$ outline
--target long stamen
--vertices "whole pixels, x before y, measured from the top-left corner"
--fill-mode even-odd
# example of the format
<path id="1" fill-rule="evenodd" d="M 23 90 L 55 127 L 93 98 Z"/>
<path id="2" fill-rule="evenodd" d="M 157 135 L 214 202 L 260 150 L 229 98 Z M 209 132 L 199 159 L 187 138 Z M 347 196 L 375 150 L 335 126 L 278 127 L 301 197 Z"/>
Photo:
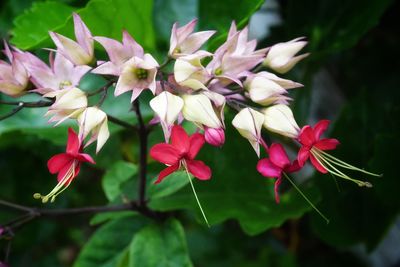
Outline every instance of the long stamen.
<path id="1" fill-rule="evenodd" d="M 186 163 L 183 160 L 182 165 L 183 165 L 185 170 L 190 184 L 196 200 L 199 208 L 206 223 L 209 228 L 210 226 L 210 225 L 208 221 L 204 211 L 203 210 L 202 206 L 197 195 L 195 188 L 189 173 L 188 170 Z"/>
<path id="2" fill-rule="evenodd" d="M 325 158 L 322 155 L 315 151 L 311 150 L 312 155 L 313 155 L 320 164 L 325 167 L 328 171 L 329 172 L 335 175 L 344 179 L 349 180 L 355 183 L 360 186 L 372 187 L 372 184 L 368 182 L 355 179 L 352 178 L 342 172 L 335 167 Z M 327 167 L 329 166 L 330 168 Z"/>
<path id="3" fill-rule="evenodd" d="M 54 202 L 56 197 L 69 187 L 72 181 L 72 179 L 75 175 L 75 171 L 76 163 L 75 160 L 71 165 L 70 169 L 67 172 L 64 176 L 53 189 L 51 192 L 44 196 L 39 193 L 36 193 L 32 196 L 36 199 L 41 199 L 43 203 L 47 203 L 50 199 L 50 202 Z"/>
<path id="4" fill-rule="evenodd" d="M 382 174 L 378 174 L 372 173 L 354 166 L 347 163 L 331 155 L 330 154 L 318 149 L 316 149 L 317 151 L 327 157 L 326 158 L 326 159 L 344 168 L 350 169 L 356 171 L 357 171 L 373 176 L 378 177 L 382 177 Z"/>
<path id="5" fill-rule="evenodd" d="M 329 223 L 329 219 L 325 216 L 323 214 L 311 201 L 298 187 L 289 177 L 284 171 L 283 173 L 285 177 L 299 193 L 308 203 L 327 223 L 328 225 Z"/>

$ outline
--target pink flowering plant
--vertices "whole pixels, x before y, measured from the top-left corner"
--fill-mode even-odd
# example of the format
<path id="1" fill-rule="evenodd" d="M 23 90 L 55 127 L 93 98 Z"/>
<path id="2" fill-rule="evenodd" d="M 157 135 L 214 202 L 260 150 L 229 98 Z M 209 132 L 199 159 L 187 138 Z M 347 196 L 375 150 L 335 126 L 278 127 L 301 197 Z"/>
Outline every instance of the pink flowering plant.
<path id="1" fill-rule="evenodd" d="M 313 169 L 326 176 L 317 179 L 342 179 L 361 187 L 371 188 L 382 170 L 365 170 L 335 156 L 335 151 L 341 142 L 329 136 L 329 120 L 320 117 L 315 125 L 299 123 L 293 111 L 293 92 L 304 90 L 301 80 L 293 81 L 286 74 L 307 58 L 307 38 L 302 37 L 260 48 L 256 40 L 251 38 L 248 27 L 239 27 L 233 20 L 224 40 L 215 47 L 218 32 L 213 29 L 197 30 L 199 21 L 194 19 L 186 23 L 174 23 L 170 32 L 169 47 L 164 55 L 142 45 L 133 32 L 121 30 L 118 38 L 100 35 L 85 22 L 85 17 L 73 12 L 73 35 L 66 36 L 56 30 L 48 32 L 53 44 L 43 48 L 40 56 L 4 41 L 4 60 L 0 60 L 0 91 L 3 96 L 0 100 L 0 105 L 15 106 L 9 113 L 1 114 L 1 120 L 13 120 L 13 116 L 35 108 L 46 109 L 45 114 L 38 113 L 39 120 L 47 121 L 65 142 L 66 151 L 48 155 L 47 170 L 55 177 L 44 184 L 35 183 L 35 191 L 22 191 L 37 200 L 34 208 L 21 206 L 4 201 L 0 204 L 26 212 L 23 218 L 0 228 L 0 236 L 10 238 L 18 227 L 36 218 L 78 214 L 86 212 L 99 213 L 130 212 L 128 218 L 135 220 L 136 214 L 169 224 L 167 227 L 174 235 L 182 230 L 174 211 L 189 208 L 199 215 L 198 222 L 212 227 L 230 218 L 238 220 L 246 232 L 254 234 L 267 230 L 269 226 L 263 225 L 264 215 L 252 215 L 251 220 L 260 220 L 259 226 L 252 228 L 240 214 L 219 214 L 218 202 L 231 201 L 232 206 L 239 202 L 234 198 L 225 201 L 223 193 L 215 203 L 212 188 L 219 188 L 223 191 L 232 191 L 232 196 L 251 193 L 231 188 L 229 175 L 223 176 L 225 170 L 241 173 L 242 184 L 257 184 L 257 194 L 263 192 L 261 208 L 284 211 L 293 202 L 303 203 L 297 212 L 289 213 L 277 225 L 313 209 L 327 220 L 332 215 L 317 208 L 318 199 L 312 191 L 319 189 L 300 184 Z M 68 200 L 72 191 L 93 172 L 98 172 L 107 164 L 105 158 L 117 157 L 120 149 L 114 136 L 121 134 L 135 137 L 134 154 L 124 154 L 118 164 L 106 167 L 102 185 L 109 204 L 105 206 L 82 208 L 54 208 L 47 205 Z M 241 169 L 244 163 L 252 165 L 253 173 L 243 173 Z M 89 78 L 97 81 L 100 86 L 87 88 L 85 84 Z M 230 153 L 235 161 L 225 161 L 219 154 Z M 129 180 L 136 189 L 134 194 L 127 191 Z M 241 143 L 239 150 L 227 148 Z M 47 165 L 37 165 L 34 169 L 45 169 Z M 254 208 L 249 201 L 248 210 Z M 100 183 L 92 178 L 91 183 Z M 322 201 L 328 201 L 321 195 Z M 55 186 L 48 190 L 50 184 Z"/>

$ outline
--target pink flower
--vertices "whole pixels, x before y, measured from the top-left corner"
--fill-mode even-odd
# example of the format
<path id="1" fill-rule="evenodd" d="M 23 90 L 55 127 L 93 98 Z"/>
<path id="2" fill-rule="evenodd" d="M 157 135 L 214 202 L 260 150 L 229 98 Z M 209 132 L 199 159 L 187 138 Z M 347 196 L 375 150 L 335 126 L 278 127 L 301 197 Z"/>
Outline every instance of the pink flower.
<path id="1" fill-rule="evenodd" d="M 150 150 L 150 156 L 156 160 L 167 165 L 168 167 L 161 171 L 156 182 L 156 184 L 161 182 L 165 177 L 178 170 L 183 166 L 187 171 L 200 180 L 207 180 L 211 178 L 211 170 L 203 161 L 195 160 L 194 159 L 205 142 L 204 136 L 202 134 L 198 133 L 188 136 L 184 129 L 180 125 L 176 125 L 172 128 L 171 139 L 171 144 L 163 143 L 154 145 Z"/>
<path id="2" fill-rule="evenodd" d="M 94 43 L 92 35 L 90 31 L 81 19 L 79 15 L 73 12 L 74 27 L 75 35 L 77 42 L 74 41 L 69 38 L 53 32 L 49 32 L 50 36 L 57 47 L 58 51 L 76 65 L 88 65 L 92 63 L 94 59 Z"/>
<path id="3" fill-rule="evenodd" d="M 225 140 L 225 136 L 224 129 L 222 128 L 212 128 L 205 126 L 204 125 L 205 137 L 205 141 L 209 144 L 215 146 L 220 147 L 224 144 Z"/>
<path id="4" fill-rule="evenodd" d="M 123 67 L 122 72 L 117 82 L 114 94 L 118 96 L 128 91 L 132 91 L 131 103 L 140 95 L 140 93 L 145 89 L 150 89 L 154 95 L 156 88 L 156 77 L 158 65 L 157 61 L 149 54 L 144 54 L 142 58 L 135 56 L 130 59 L 124 63 Z"/>
<path id="5" fill-rule="evenodd" d="M 7 57 L 10 63 L 0 60 L 0 92 L 8 95 L 13 97 L 17 97 L 23 94 L 29 83 L 29 77 L 27 72 L 22 63 L 17 56 L 20 52 L 12 52 L 7 44 L 8 43 L 4 43 L 5 48 L 4 53 Z"/>
<path id="6" fill-rule="evenodd" d="M 289 173 L 298 171 L 301 167 L 299 165 L 297 160 L 291 163 L 282 145 L 277 143 L 273 143 L 270 147 L 268 151 L 269 155 L 269 158 L 262 159 L 258 162 L 257 166 L 257 170 L 264 176 L 270 178 L 276 178 L 274 189 L 276 202 L 279 203 L 280 200 L 278 190 L 281 183 L 283 173 Z"/>
<path id="7" fill-rule="evenodd" d="M 331 122 L 328 120 L 321 120 L 312 128 L 311 126 L 307 125 L 302 128 L 299 135 L 298 139 L 302 146 L 298 154 L 298 161 L 301 167 L 303 166 L 309 157 L 312 164 L 319 172 L 323 173 L 327 173 L 326 169 L 316 157 L 315 154 L 319 151 L 331 150 L 335 149 L 340 142 L 336 139 L 331 138 L 327 138 L 321 139 L 321 135 L 325 132 Z"/>
<path id="8" fill-rule="evenodd" d="M 67 188 L 71 183 L 75 177 L 79 174 L 80 170 L 80 166 L 82 162 L 88 162 L 92 164 L 96 164 L 95 163 L 91 156 L 82 152 L 82 144 L 80 139 L 76 133 L 70 128 L 68 130 L 68 140 L 67 142 L 66 153 L 58 154 L 49 159 L 47 164 L 50 174 L 58 174 L 57 177 L 58 183 L 54 189 L 48 194 L 45 197 L 38 193 L 34 194 L 34 198 L 38 199 L 42 199 L 42 202 L 45 203 L 49 201 L 53 202 L 57 196 Z"/>
<path id="9" fill-rule="evenodd" d="M 171 31 L 170 46 L 168 55 L 175 59 L 181 56 L 189 55 L 195 53 L 216 31 L 204 31 L 193 33 L 195 27 L 198 19 L 194 19 L 187 24 L 183 26 L 178 28 L 178 23 L 174 23 Z"/>
<path id="10" fill-rule="evenodd" d="M 144 54 L 143 48 L 131 37 L 127 31 L 123 31 L 123 36 L 122 43 L 110 38 L 104 37 L 94 37 L 94 39 L 102 45 L 105 49 L 107 53 L 110 60 L 105 62 L 97 62 L 101 64 L 97 68 L 92 71 L 93 73 L 118 76 L 122 74 L 122 68 L 125 62 L 135 56 L 139 58 L 143 58 Z"/>
<path id="11" fill-rule="evenodd" d="M 69 88 L 77 87 L 82 78 L 91 68 L 88 66 L 76 66 L 60 53 L 56 53 L 55 58 L 51 52 L 49 58 L 50 63 L 50 67 L 37 57 L 29 52 L 18 54 L 18 57 L 28 71 L 31 77 L 31 80 L 36 87 L 34 91 L 41 94 L 45 94 L 56 91 Z"/>

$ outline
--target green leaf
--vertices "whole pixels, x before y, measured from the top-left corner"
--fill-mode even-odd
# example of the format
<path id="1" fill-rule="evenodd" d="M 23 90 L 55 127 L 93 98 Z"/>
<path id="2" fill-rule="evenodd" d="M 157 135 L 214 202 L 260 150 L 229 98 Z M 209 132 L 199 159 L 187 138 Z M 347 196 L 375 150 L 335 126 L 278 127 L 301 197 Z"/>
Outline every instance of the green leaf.
<path id="1" fill-rule="evenodd" d="M 281 195 L 281 203 L 276 205 L 273 194 L 273 180 L 262 177 L 256 170 L 257 157 L 247 140 L 240 136 L 235 129 L 227 125 L 225 145 L 220 149 L 206 145 L 197 157 L 211 167 L 213 173 L 211 181 L 204 181 L 194 180 L 195 187 L 204 210 L 211 224 L 217 224 L 229 219 L 236 219 L 246 233 L 254 235 L 273 227 L 277 227 L 289 219 L 299 217 L 312 208 L 307 203 L 295 190 Z M 189 209 L 197 212 L 199 221 L 203 221 L 190 186 L 176 193 L 162 198 L 152 199 L 149 204 L 152 208 L 164 211 L 178 209 Z M 305 193 L 315 203 L 318 198 L 316 190 L 301 186 Z M 284 180 L 281 188 L 288 186 L 288 182 Z M 161 184 L 167 181 L 171 177 L 167 177 Z"/>
<path id="2" fill-rule="evenodd" d="M 162 224 L 156 224 L 150 225 L 140 230 L 134 237 L 130 246 L 130 267 L 156 267 L 160 266 L 171 267 L 182 267 L 193 266 L 190 260 L 188 253 L 185 235 L 184 231 L 180 223 L 176 219 L 171 219 Z"/>
<path id="3" fill-rule="evenodd" d="M 120 39 L 122 35 L 122 30 L 126 29 L 144 48 L 151 50 L 155 48 L 152 20 L 153 0 L 146 1 L 134 0 L 130 1 L 120 0 L 90 0 L 86 7 L 76 11 L 87 25 L 94 36 L 106 36 L 112 38 Z M 67 8 L 63 9 L 60 17 L 57 17 L 58 8 L 53 14 L 50 10 L 50 17 L 46 11 L 50 8 L 45 2 L 44 9 L 35 7 L 26 13 L 16 18 L 15 22 L 17 26 L 13 31 L 12 43 L 22 49 L 31 49 L 41 47 L 49 42 L 48 30 L 55 31 L 69 37 L 73 37 L 73 33 L 72 8 Z M 43 25 L 41 22 L 45 19 L 47 23 Z M 37 29 L 33 33 L 31 29 Z"/>
<path id="4" fill-rule="evenodd" d="M 103 178 L 102 182 L 102 186 L 108 200 L 111 201 L 115 200 L 121 193 L 123 184 L 130 179 L 133 175 L 137 173 L 137 166 L 131 163 L 119 161 L 112 166 L 108 169 Z"/>
<path id="5" fill-rule="evenodd" d="M 143 227 L 145 221 L 137 219 L 139 217 L 129 217 L 111 221 L 101 227 L 92 235 L 90 239 L 83 248 L 73 266 L 76 267 L 109 267 L 115 266 L 118 262 L 122 261 L 125 256 L 124 254 L 124 250 L 130 243 L 133 234 Z"/>
<path id="6" fill-rule="evenodd" d="M 180 171 L 172 174 L 168 176 L 168 179 L 166 179 L 161 183 L 157 184 L 153 184 L 155 180 L 156 182 L 157 176 L 151 181 L 148 187 L 148 191 L 147 193 L 150 197 L 151 198 L 161 198 L 172 194 L 178 191 L 189 183 L 189 181 L 187 175 L 185 171 Z"/>
<path id="7" fill-rule="evenodd" d="M 138 212 L 130 211 L 118 211 L 116 212 L 108 212 L 100 213 L 94 216 L 90 221 L 90 225 L 96 225 L 101 224 L 110 220 L 114 220 L 127 217 L 132 217 L 132 215 L 136 215 L 137 213 Z"/>
<path id="8" fill-rule="evenodd" d="M 59 2 L 47 2 L 41 2 L 33 3 L 32 7 L 14 20 L 15 27 L 12 31 L 13 36 L 12 43 L 18 47 L 24 49 L 28 49 L 33 47 L 33 44 L 37 44 L 42 43 L 43 46 L 49 46 L 49 41 L 48 32 L 53 30 L 64 24 L 68 17 L 70 17 L 74 10 L 75 9 L 67 5 Z"/>

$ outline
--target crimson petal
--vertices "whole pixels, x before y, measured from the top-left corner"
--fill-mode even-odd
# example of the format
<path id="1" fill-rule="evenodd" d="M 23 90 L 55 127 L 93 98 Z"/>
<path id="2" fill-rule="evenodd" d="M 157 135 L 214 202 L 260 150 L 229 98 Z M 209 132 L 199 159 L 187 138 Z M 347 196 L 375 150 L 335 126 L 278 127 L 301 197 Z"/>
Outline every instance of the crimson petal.
<path id="1" fill-rule="evenodd" d="M 294 162 L 288 167 L 284 170 L 286 173 L 290 173 L 299 171 L 302 167 L 299 163 L 298 160 L 294 160 Z"/>
<path id="2" fill-rule="evenodd" d="M 281 183 L 282 179 L 280 176 L 276 181 L 274 185 L 274 189 L 275 199 L 276 203 L 279 203 L 280 202 L 279 191 L 279 187 Z"/>
<path id="3" fill-rule="evenodd" d="M 290 161 L 282 145 L 277 143 L 273 143 L 270 147 L 268 153 L 269 153 L 269 157 L 272 163 L 282 169 L 290 165 Z"/>
<path id="4" fill-rule="evenodd" d="M 53 174 L 57 173 L 58 172 L 66 165 L 70 164 L 71 160 L 73 160 L 73 158 L 69 155 L 65 153 L 63 153 L 55 155 L 48 160 L 47 165 L 50 173 Z"/>
<path id="5" fill-rule="evenodd" d="M 174 125 L 171 132 L 171 142 L 172 146 L 176 148 L 181 154 L 184 154 L 188 152 L 189 150 L 190 144 L 189 137 L 185 131 L 182 127 L 178 125 Z"/>
<path id="6" fill-rule="evenodd" d="M 315 157 L 311 154 L 310 156 L 310 160 L 312 164 L 315 168 L 315 169 L 321 173 L 326 174 L 328 172 L 325 167 L 321 165 Z"/>
<path id="7" fill-rule="evenodd" d="M 311 126 L 307 125 L 302 128 L 300 133 L 299 136 L 299 140 L 302 145 L 311 147 L 315 142 L 314 132 Z"/>
<path id="8" fill-rule="evenodd" d="M 298 163 L 300 166 L 301 167 L 303 166 L 309 157 L 310 155 L 310 149 L 307 147 L 301 147 L 298 153 L 297 157 Z"/>
<path id="9" fill-rule="evenodd" d="M 74 132 L 72 128 L 68 128 L 68 139 L 67 143 L 66 152 L 70 154 L 75 155 L 79 152 L 80 145 L 80 141 L 77 134 Z"/>
<path id="10" fill-rule="evenodd" d="M 329 120 L 320 120 L 314 127 L 314 134 L 315 140 L 319 140 L 321 136 L 326 130 L 329 126 L 330 122 Z"/>
<path id="11" fill-rule="evenodd" d="M 176 148 L 169 144 L 164 143 L 160 143 L 153 146 L 150 150 L 150 156 L 154 159 L 165 164 L 170 165 L 176 164 L 179 160 L 180 158 L 180 154 L 178 150 Z"/>
<path id="12" fill-rule="evenodd" d="M 187 156 L 190 159 L 194 159 L 205 142 L 205 136 L 199 133 L 194 133 L 196 134 L 191 135 L 189 139 L 190 141 L 190 147 Z"/>
<path id="13" fill-rule="evenodd" d="M 262 159 L 258 161 L 257 166 L 257 171 L 263 175 L 263 176 L 271 178 L 276 178 L 280 177 L 282 173 L 282 169 L 278 166 L 277 166 L 273 163 L 272 163 L 270 159 Z"/>
<path id="14" fill-rule="evenodd" d="M 76 159 L 80 161 L 81 162 L 88 162 L 92 164 L 96 164 L 92 157 L 88 154 L 83 153 L 79 153 L 78 155 L 77 153 Z"/>
<path id="15" fill-rule="evenodd" d="M 195 160 L 186 160 L 186 163 L 188 170 L 192 175 L 201 180 L 207 180 L 211 178 L 211 170 L 203 161 Z"/>
<path id="16" fill-rule="evenodd" d="M 315 144 L 314 146 L 319 149 L 322 150 L 332 150 L 336 149 L 337 145 L 341 144 L 340 143 L 337 139 L 331 138 L 324 138 L 326 139 L 322 139 Z"/>
<path id="17" fill-rule="evenodd" d="M 158 178 L 155 182 L 155 184 L 156 184 L 160 183 L 163 179 L 172 173 L 179 169 L 179 164 L 175 164 L 166 168 L 160 172 Z"/>

